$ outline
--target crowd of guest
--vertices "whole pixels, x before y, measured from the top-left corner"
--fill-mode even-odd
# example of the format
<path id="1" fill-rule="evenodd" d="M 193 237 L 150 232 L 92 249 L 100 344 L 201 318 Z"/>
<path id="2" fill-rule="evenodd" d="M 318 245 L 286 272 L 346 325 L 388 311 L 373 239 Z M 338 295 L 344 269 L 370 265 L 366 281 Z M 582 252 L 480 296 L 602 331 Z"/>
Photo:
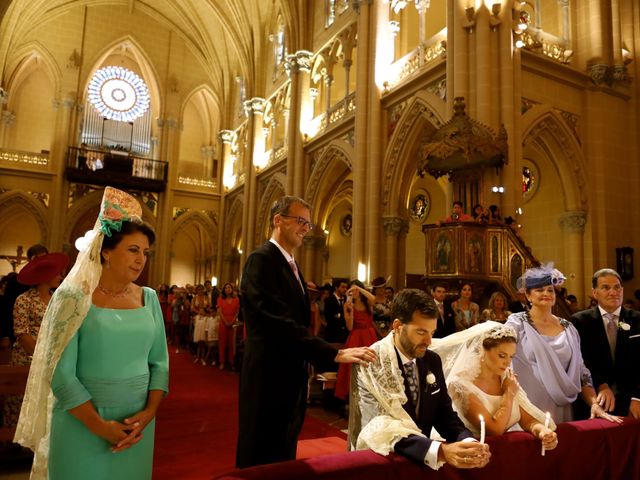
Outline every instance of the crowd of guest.
<path id="1" fill-rule="evenodd" d="M 179 354 L 186 351 L 193 355 L 193 363 L 216 366 L 222 370 L 226 368 L 235 370 L 237 365 L 236 352 L 236 340 L 243 334 L 236 332 L 240 325 L 240 302 L 237 288 L 230 283 L 225 283 L 220 290 L 208 280 L 202 284 L 179 286 L 162 284 L 156 289 L 163 312 L 168 344 L 175 348 L 175 353 Z"/>
<path id="2" fill-rule="evenodd" d="M 478 415 L 486 417 L 488 434 L 500 434 L 517 428 L 530 432 L 548 449 L 555 448 L 559 440 L 553 431 L 556 423 L 582 418 L 600 417 L 613 422 L 621 422 L 620 416 L 630 415 L 640 419 L 640 376 L 628 365 L 636 365 L 639 348 L 630 340 L 640 336 L 640 314 L 637 309 L 640 299 L 624 300 L 620 276 L 614 270 L 604 269 L 594 274 L 589 309 L 581 311 L 577 299 L 563 288 L 563 274 L 549 266 L 527 270 L 520 280 L 518 294 L 512 301 L 501 291 L 492 292 L 485 308 L 481 309 L 472 282 L 462 282 L 450 293 L 448 283 L 433 283 L 428 297 L 435 327 L 426 336 L 437 338 L 433 350 L 446 360 L 452 346 L 466 342 L 468 350 L 456 349 L 456 356 L 465 351 L 467 356 L 448 360 L 444 373 L 453 408 L 467 430 L 477 436 L 479 431 Z M 179 286 L 162 284 L 156 290 L 165 323 L 167 342 L 177 353 L 190 352 L 194 363 L 236 370 L 236 345 L 243 340 L 239 291 L 232 283 L 225 283 L 220 291 L 208 281 L 202 284 Z M 374 345 L 393 331 L 394 335 L 411 322 L 397 323 L 396 293 L 390 284 L 390 277 L 377 277 L 368 286 L 356 279 L 318 286 L 312 282 L 307 283 L 311 316 L 309 336 L 320 336 L 342 348 Z M 62 253 L 49 253 L 43 246 L 35 246 L 27 252 L 31 261 L 17 274 L 10 274 L 0 280 L 3 343 L 11 342 L 11 365 L 28 365 L 37 340 L 39 325 L 53 290 L 59 285 L 69 259 Z M 348 403 L 352 394 L 351 365 L 341 364 L 337 374 L 334 395 Z M 3 424 L 16 424 L 21 398 L 9 398 L 4 401 Z M 573 316 L 569 319 L 560 318 L 554 312 L 555 302 L 564 302 Z M 545 422 L 543 411 L 548 413 L 552 420 Z M 477 207 L 475 216 L 482 216 L 484 211 Z"/>

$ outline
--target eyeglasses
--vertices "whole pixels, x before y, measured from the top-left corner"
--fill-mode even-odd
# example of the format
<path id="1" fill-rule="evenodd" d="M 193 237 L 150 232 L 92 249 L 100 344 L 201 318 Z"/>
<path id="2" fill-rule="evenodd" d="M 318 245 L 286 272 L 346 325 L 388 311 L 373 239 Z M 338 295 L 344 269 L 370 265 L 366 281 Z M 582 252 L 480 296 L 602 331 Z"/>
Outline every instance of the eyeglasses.
<path id="1" fill-rule="evenodd" d="M 304 226 L 308 227 L 309 230 L 313 230 L 314 226 L 310 221 L 300 216 L 292 216 L 288 215 L 280 214 L 281 217 L 290 218 L 296 219 L 296 223 L 300 226 Z"/>
<path id="2" fill-rule="evenodd" d="M 621 285 L 617 284 L 612 286 L 610 285 L 605 284 L 598 287 L 598 288 L 605 292 L 610 292 L 608 291 L 612 290 L 616 292 L 619 292 L 623 290 L 623 288 Z"/>

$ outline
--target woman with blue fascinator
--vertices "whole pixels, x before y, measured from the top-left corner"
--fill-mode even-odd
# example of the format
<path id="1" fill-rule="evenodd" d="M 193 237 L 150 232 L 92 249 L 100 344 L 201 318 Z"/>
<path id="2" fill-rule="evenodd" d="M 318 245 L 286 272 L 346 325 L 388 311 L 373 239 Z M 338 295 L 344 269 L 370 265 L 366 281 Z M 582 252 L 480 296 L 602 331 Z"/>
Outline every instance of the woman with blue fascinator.
<path id="1" fill-rule="evenodd" d="M 162 311 L 155 290 L 134 284 L 146 265 L 149 248 L 156 238 L 152 228 L 141 220 L 141 205 L 127 193 L 107 187 L 103 196 L 100 213 L 93 229 L 76 241 L 79 254 L 74 267 L 53 296 L 43 319 L 14 440 L 35 452 L 31 479 L 69 480 L 84 479 L 152 479 L 155 414 L 161 400 L 168 390 L 168 359 Z"/>
<path id="2" fill-rule="evenodd" d="M 528 311 L 516 313 L 509 316 L 506 325 L 513 327 L 519 339 L 513 362 L 513 367 L 520 385 L 534 405 L 549 413 L 555 422 L 559 423 L 573 420 L 572 404 L 580 394 L 585 402 L 591 406 L 591 418 L 598 417 L 614 422 L 622 422 L 619 418 L 606 413 L 597 402 L 590 373 L 584 364 L 580 348 L 580 338 L 575 326 L 566 320 L 553 315 L 552 309 L 556 301 L 556 288 L 563 284 L 565 279 L 564 275 L 550 264 L 539 267 L 528 269 L 518 281 L 518 288 L 525 293 L 530 306 Z"/>

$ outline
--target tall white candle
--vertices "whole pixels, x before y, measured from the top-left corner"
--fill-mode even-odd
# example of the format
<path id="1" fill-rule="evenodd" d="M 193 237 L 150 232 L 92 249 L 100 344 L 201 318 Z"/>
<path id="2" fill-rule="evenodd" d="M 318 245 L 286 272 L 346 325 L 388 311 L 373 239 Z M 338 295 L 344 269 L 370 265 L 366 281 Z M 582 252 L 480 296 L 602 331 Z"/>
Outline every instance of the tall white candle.
<path id="1" fill-rule="evenodd" d="M 480 423 L 480 443 L 485 443 L 485 422 L 483 417 L 480 413 L 479 417 Z"/>
<path id="2" fill-rule="evenodd" d="M 545 418 L 544 427 L 547 428 L 549 427 L 550 419 L 550 412 L 546 412 Z M 544 444 L 541 448 L 541 455 L 544 456 L 545 456 L 545 449 Z"/>

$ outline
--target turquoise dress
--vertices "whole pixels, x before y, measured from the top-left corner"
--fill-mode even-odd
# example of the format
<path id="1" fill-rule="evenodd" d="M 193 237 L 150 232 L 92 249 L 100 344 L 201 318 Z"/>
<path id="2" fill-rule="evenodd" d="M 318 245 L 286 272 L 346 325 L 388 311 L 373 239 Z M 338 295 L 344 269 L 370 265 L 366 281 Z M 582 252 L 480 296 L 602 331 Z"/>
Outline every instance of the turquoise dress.
<path id="1" fill-rule="evenodd" d="M 49 480 L 103 480 L 135 480 L 152 479 L 152 474 L 155 420 L 147 424 L 140 442 L 121 452 L 112 453 L 108 442 L 90 432 L 85 425 L 66 411 L 90 400 L 103 419 L 121 421 L 145 408 L 149 389 L 168 391 L 168 358 L 163 317 L 155 290 L 144 287 L 144 306 L 136 309 L 114 309 L 100 308 L 92 305 L 82 325 L 63 353 L 54 373 L 51 386 L 56 400 L 52 416 L 49 461 Z"/>

